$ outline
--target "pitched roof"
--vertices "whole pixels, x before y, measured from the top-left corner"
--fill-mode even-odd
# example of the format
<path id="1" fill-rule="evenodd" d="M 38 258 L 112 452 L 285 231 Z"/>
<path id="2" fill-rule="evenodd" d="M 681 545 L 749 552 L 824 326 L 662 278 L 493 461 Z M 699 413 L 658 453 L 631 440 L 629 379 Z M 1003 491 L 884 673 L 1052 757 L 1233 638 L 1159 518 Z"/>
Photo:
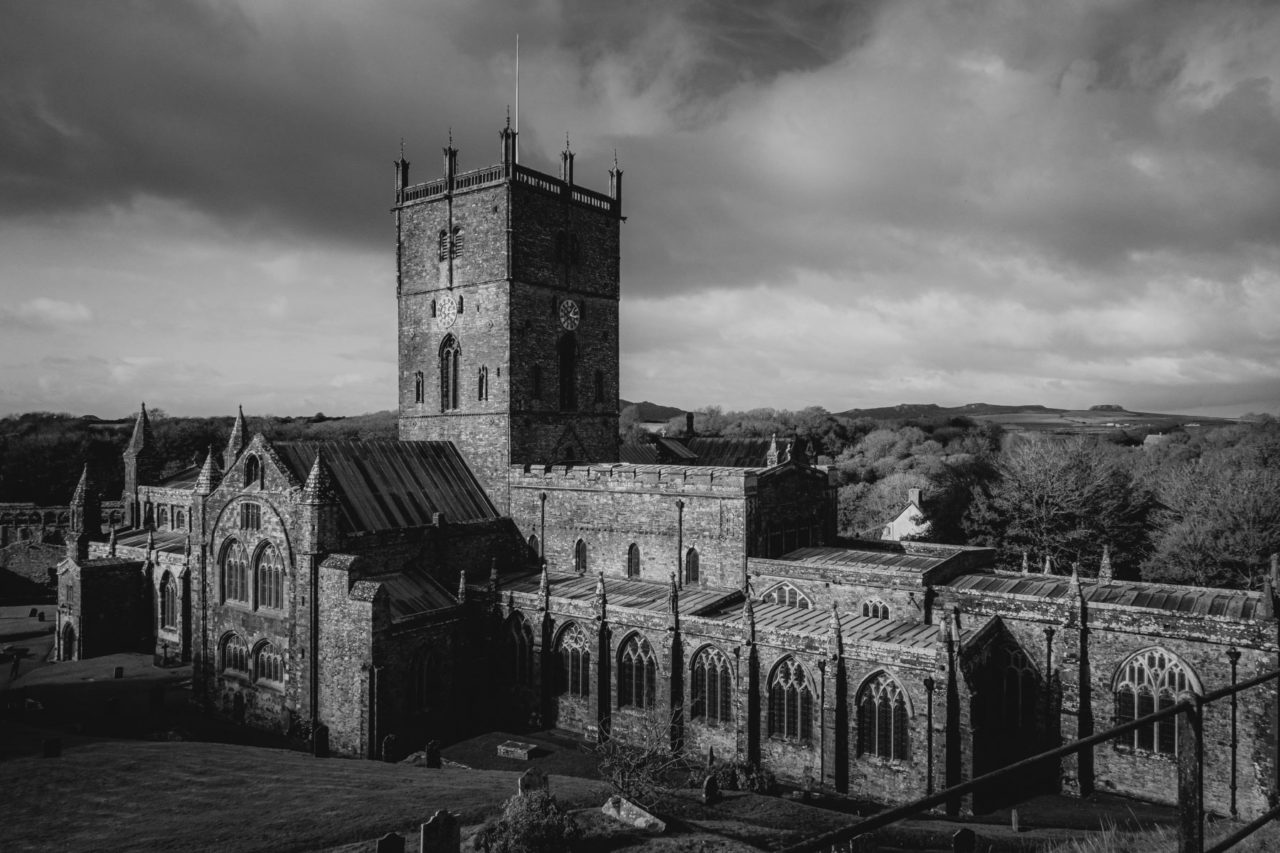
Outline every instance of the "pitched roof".
<path id="1" fill-rule="evenodd" d="M 620 446 L 620 458 L 622 462 L 634 464 L 670 463 L 696 465 L 700 464 L 697 454 L 691 451 L 676 439 L 663 436 L 652 436 L 645 440 L 626 442 Z"/>
<path id="2" fill-rule="evenodd" d="M 452 442 L 379 440 L 375 441 L 297 442 L 271 443 L 274 451 L 300 484 L 306 481 L 321 446 L 326 466 L 331 474 L 347 530 L 364 532 L 430 525 L 435 512 L 442 513 L 446 520 L 453 522 L 498 519 L 498 512 Z"/>
<path id="3" fill-rule="evenodd" d="M 1080 584 L 1083 596 L 1088 603 L 1126 606 L 1241 620 L 1257 619 L 1261 611 L 1261 593 L 1238 590 L 1169 585 L 1131 581 L 1099 581 L 1082 577 Z M 954 589 L 1056 599 L 1066 598 L 1069 593 L 1070 577 L 1036 574 L 1003 573 L 967 575 L 954 579 L 949 585 Z"/>

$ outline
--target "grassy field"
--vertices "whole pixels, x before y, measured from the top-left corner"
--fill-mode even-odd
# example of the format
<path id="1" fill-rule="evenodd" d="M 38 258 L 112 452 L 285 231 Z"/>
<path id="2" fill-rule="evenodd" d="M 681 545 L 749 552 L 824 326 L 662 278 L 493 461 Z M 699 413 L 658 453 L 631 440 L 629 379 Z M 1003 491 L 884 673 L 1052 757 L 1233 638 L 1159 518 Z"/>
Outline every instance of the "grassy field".
<path id="1" fill-rule="evenodd" d="M 0 789 L 5 792 L 3 846 L 6 851 L 84 850 L 145 851 L 158 850 L 309 851 L 377 837 L 392 830 L 406 833 L 441 808 L 460 814 L 464 824 L 480 823 L 514 793 L 518 774 L 499 771 L 435 770 L 365 761 L 312 758 L 302 753 L 219 744 L 112 741 L 70 743 L 61 758 L 18 758 L 0 763 Z M 598 806 L 608 794 L 602 782 L 552 776 L 553 793 L 568 807 Z"/>

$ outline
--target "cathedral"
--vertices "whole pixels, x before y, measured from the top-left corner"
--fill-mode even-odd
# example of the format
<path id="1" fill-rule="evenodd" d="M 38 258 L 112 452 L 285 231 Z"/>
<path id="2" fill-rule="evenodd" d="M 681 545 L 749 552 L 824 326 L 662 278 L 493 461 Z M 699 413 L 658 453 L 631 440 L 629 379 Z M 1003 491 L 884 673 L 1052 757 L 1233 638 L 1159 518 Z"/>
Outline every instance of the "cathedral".
<path id="1" fill-rule="evenodd" d="M 558 177 L 519 164 L 514 129 L 502 128 L 497 165 L 459 172 L 456 149 L 444 149 L 443 175 L 415 184 L 403 157 L 395 165 L 399 441 L 282 442 L 248 434 L 241 412 L 221 453 L 211 451 L 201 466 L 165 476 L 144 406 L 125 453 L 124 524 L 102 535 L 97 494 L 87 470 L 72 500 L 68 555 L 58 568 L 57 656 L 64 661 L 141 648 L 159 664 L 191 663 L 195 701 L 246 726 L 321 740 L 336 754 L 371 758 L 489 729 L 562 728 L 588 741 L 633 739 L 656 724 L 685 749 L 765 766 L 784 781 L 886 803 L 908 802 L 1030 755 L 1168 706 L 1184 691 L 1203 694 L 1275 667 L 1278 628 L 1272 594 L 1151 584 L 1114 577 L 1105 559 L 1096 578 L 995 570 L 992 550 L 906 541 L 857 542 L 837 536 L 834 472 L 815 464 L 801 437 L 749 468 L 715 464 L 711 449 L 651 462 L 621 462 L 618 434 L 621 170 L 611 169 L 606 193 L 576 183 L 573 152 L 563 151 Z M 1221 814 L 1259 815 L 1276 792 L 1275 689 L 1257 689 L 1206 711 L 1206 808 Z M 1175 799 L 1178 737 L 1172 720 L 1147 726 L 1017 782 L 1017 793 L 1108 791 L 1166 803 Z M 979 811 L 997 803 L 996 791 L 962 805 Z"/>

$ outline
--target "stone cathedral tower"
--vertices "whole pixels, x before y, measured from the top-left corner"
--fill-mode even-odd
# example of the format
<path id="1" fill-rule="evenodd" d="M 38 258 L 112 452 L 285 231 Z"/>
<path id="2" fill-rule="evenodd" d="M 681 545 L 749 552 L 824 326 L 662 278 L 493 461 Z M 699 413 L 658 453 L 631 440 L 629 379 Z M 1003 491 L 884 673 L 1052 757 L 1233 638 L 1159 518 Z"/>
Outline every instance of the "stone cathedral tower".
<path id="1" fill-rule="evenodd" d="M 617 461 L 618 446 L 619 341 L 618 334 L 621 170 L 611 170 L 608 196 L 576 185 L 567 141 L 559 178 L 530 169 L 516 162 L 516 132 L 508 126 L 501 131 L 501 161 L 496 165 L 459 174 L 455 148 L 445 148 L 443 177 L 410 186 L 406 160 L 396 162 L 397 291 L 399 306 L 399 435 L 404 440 L 450 440 L 456 443 L 502 512 L 507 510 L 509 465 Z"/>

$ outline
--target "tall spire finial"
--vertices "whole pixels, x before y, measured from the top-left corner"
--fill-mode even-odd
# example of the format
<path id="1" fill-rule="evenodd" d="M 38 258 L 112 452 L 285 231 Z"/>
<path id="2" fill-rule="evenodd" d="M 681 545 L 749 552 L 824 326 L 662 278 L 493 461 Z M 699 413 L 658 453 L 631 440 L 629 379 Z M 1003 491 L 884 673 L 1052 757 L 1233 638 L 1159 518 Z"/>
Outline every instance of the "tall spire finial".
<path id="1" fill-rule="evenodd" d="M 570 136 L 568 131 L 566 129 L 565 136 L 565 141 L 566 139 L 565 146 L 566 150 L 570 150 Z"/>
<path id="2" fill-rule="evenodd" d="M 506 110 L 506 125 L 508 129 L 511 128 L 511 107 L 508 103 Z"/>
<path id="3" fill-rule="evenodd" d="M 405 154 L 405 145 L 404 138 L 402 135 L 400 138 L 400 157 L 403 161 Z"/>
<path id="4" fill-rule="evenodd" d="M 519 35 L 517 32 L 516 37 L 515 88 L 515 129 L 517 133 L 514 150 L 514 161 L 518 164 L 519 144 L 519 139 L 518 135 L 519 129 L 520 105 L 520 71 L 519 48 Z"/>
<path id="5" fill-rule="evenodd" d="M 452 129 L 451 125 L 448 130 L 448 143 L 450 148 L 454 147 L 453 146 Z"/>

